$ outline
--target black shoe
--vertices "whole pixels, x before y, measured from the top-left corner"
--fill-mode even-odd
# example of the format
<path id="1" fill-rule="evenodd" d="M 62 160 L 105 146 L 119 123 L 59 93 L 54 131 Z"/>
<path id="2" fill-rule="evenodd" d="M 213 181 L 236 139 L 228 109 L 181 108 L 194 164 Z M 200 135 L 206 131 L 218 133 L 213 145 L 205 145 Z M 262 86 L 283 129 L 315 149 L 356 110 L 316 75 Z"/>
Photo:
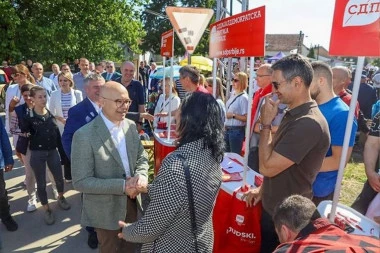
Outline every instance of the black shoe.
<path id="1" fill-rule="evenodd" d="M 8 217 L 4 219 L 2 219 L 2 223 L 5 225 L 8 231 L 16 231 L 18 229 L 18 225 L 10 215 L 9 217 Z"/>
<path id="2" fill-rule="evenodd" d="M 98 246 L 98 241 L 96 232 L 89 232 L 88 239 L 87 244 L 88 242 L 88 246 L 92 249 L 96 249 Z"/>

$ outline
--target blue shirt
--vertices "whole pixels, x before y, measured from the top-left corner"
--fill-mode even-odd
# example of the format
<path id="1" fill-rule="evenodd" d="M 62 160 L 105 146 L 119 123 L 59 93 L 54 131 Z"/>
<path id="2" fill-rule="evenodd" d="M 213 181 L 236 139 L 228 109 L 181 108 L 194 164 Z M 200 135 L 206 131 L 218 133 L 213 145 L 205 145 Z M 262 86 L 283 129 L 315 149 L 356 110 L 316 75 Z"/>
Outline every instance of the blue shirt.
<path id="1" fill-rule="evenodd" d="M 377 100 L 376 91 L 373 87 L 366 83 L 361 83 L 359 88 L 358 99 L 360 109 L 363 113 L 364 117 L 367 119 L 371 119 L 372 106 L 376 103 Z M 352 90 L 354 84 L 350 84 L 348 88 L 348 89 Z"/>
<path id="2" fill-rule="evenodd" d="M 327 102 L 318 106 L 320 110 L 325 117 L 328 124 L 331 138 L 331 143 L 329 148 L 326 154 L 326 158 L 332 156 L 332 146 L 343 146 L 345 130 L 348 117 L 349 108 L 339 97 L 335 97 Z M 334 191 L 338 172 L 338 168 L 331 168 L 337 170 L 326 172 L 319 172 L 313 185 L 314 196 L 319 197 L 325 197 Z M 351 148 L 354 144 L 356 131 L 357 129 L 357 123 L 355 117 L 352 129 L 349 144 Z"/>
<path id="3" fill-rule="evenodd" d="M 74 85 L 75 89 L 76 89 L 82 92 L 83 99 L 84 99 L 88 96 L 87 95 L 84 88 L 84 79 L 87 77 L 80 72 L 73 74 Z"/>
<path id="4" fill-rule="evenodd" d="M 51 94 L 53 91 L 57 90 L 57 88 L 53 81 L 51 79 L 44 77 L 43 76 L 41 80 L 37 80 L 36 78 L 36 84 L 42 87 L 46 90 L 48 103 L 49 105 Z"/>

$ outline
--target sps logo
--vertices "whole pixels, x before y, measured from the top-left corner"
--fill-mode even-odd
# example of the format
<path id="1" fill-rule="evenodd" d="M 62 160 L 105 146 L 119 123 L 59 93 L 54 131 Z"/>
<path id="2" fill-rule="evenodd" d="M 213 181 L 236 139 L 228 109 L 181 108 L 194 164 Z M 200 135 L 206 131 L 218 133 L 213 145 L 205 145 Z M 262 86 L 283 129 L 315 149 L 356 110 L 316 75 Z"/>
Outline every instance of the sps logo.
<path id="1" fill-rule="evenodd" d="M 352 26 L 359 26 L 368 25 L 373 23 L 380 19 L 380 0 L 349 0 L 345 8 L 344 16 L 343 21 L 343 27 Z"/>

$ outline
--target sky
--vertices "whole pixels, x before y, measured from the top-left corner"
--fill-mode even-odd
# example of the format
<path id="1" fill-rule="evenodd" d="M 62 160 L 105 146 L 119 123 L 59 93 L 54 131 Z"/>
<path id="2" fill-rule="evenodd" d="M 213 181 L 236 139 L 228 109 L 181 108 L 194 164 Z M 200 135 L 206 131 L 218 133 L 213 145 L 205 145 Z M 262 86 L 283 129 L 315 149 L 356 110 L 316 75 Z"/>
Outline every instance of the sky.
<path id="1" fill-rule="evenodd" d="M 333 16 L 335 5 L 335 1 L 331 0 L 248 0 L 249 4 L 249 9 L 252 9 L 266 5 L 266 34 L 299 34 L 301 30 L 305 34 L 304 44 L 308 47 L 311 45 L 321 45 L 328 50 L 329 48 L 330 38 Z M 234 5 L 233 10 L 234 14 L 241 13 L 241 4 L 236 0 L 232 0 Z"/>

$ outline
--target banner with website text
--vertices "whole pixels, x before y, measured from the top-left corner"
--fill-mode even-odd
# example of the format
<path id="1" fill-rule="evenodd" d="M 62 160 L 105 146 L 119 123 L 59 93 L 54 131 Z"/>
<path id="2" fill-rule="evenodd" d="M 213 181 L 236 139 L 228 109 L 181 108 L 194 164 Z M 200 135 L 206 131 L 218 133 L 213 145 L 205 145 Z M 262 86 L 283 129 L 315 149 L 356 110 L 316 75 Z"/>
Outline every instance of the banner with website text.
<path id="1" fill-rule="evenodd" d="M 165 32 L 161 35 L 161 48 L 160 55 L 168 58 L 172 57 L 173 47 L 173 29 L 170 30 Z"/>
<path id="2" fill-rule="evenodd" d="M 351 56 L 380 56 L 380 0 L 336 0 L 331 36 L 330 47 L 329 51 L 330 55 Z"/>
<path id="3" fill-rule="evenodd" d="M 256 56 L 264 56 L 265 52 L 265 5 L 221 20 L 211 25 L 210 28 L 209 56 L 212 58 L 239 57 Z"/>

